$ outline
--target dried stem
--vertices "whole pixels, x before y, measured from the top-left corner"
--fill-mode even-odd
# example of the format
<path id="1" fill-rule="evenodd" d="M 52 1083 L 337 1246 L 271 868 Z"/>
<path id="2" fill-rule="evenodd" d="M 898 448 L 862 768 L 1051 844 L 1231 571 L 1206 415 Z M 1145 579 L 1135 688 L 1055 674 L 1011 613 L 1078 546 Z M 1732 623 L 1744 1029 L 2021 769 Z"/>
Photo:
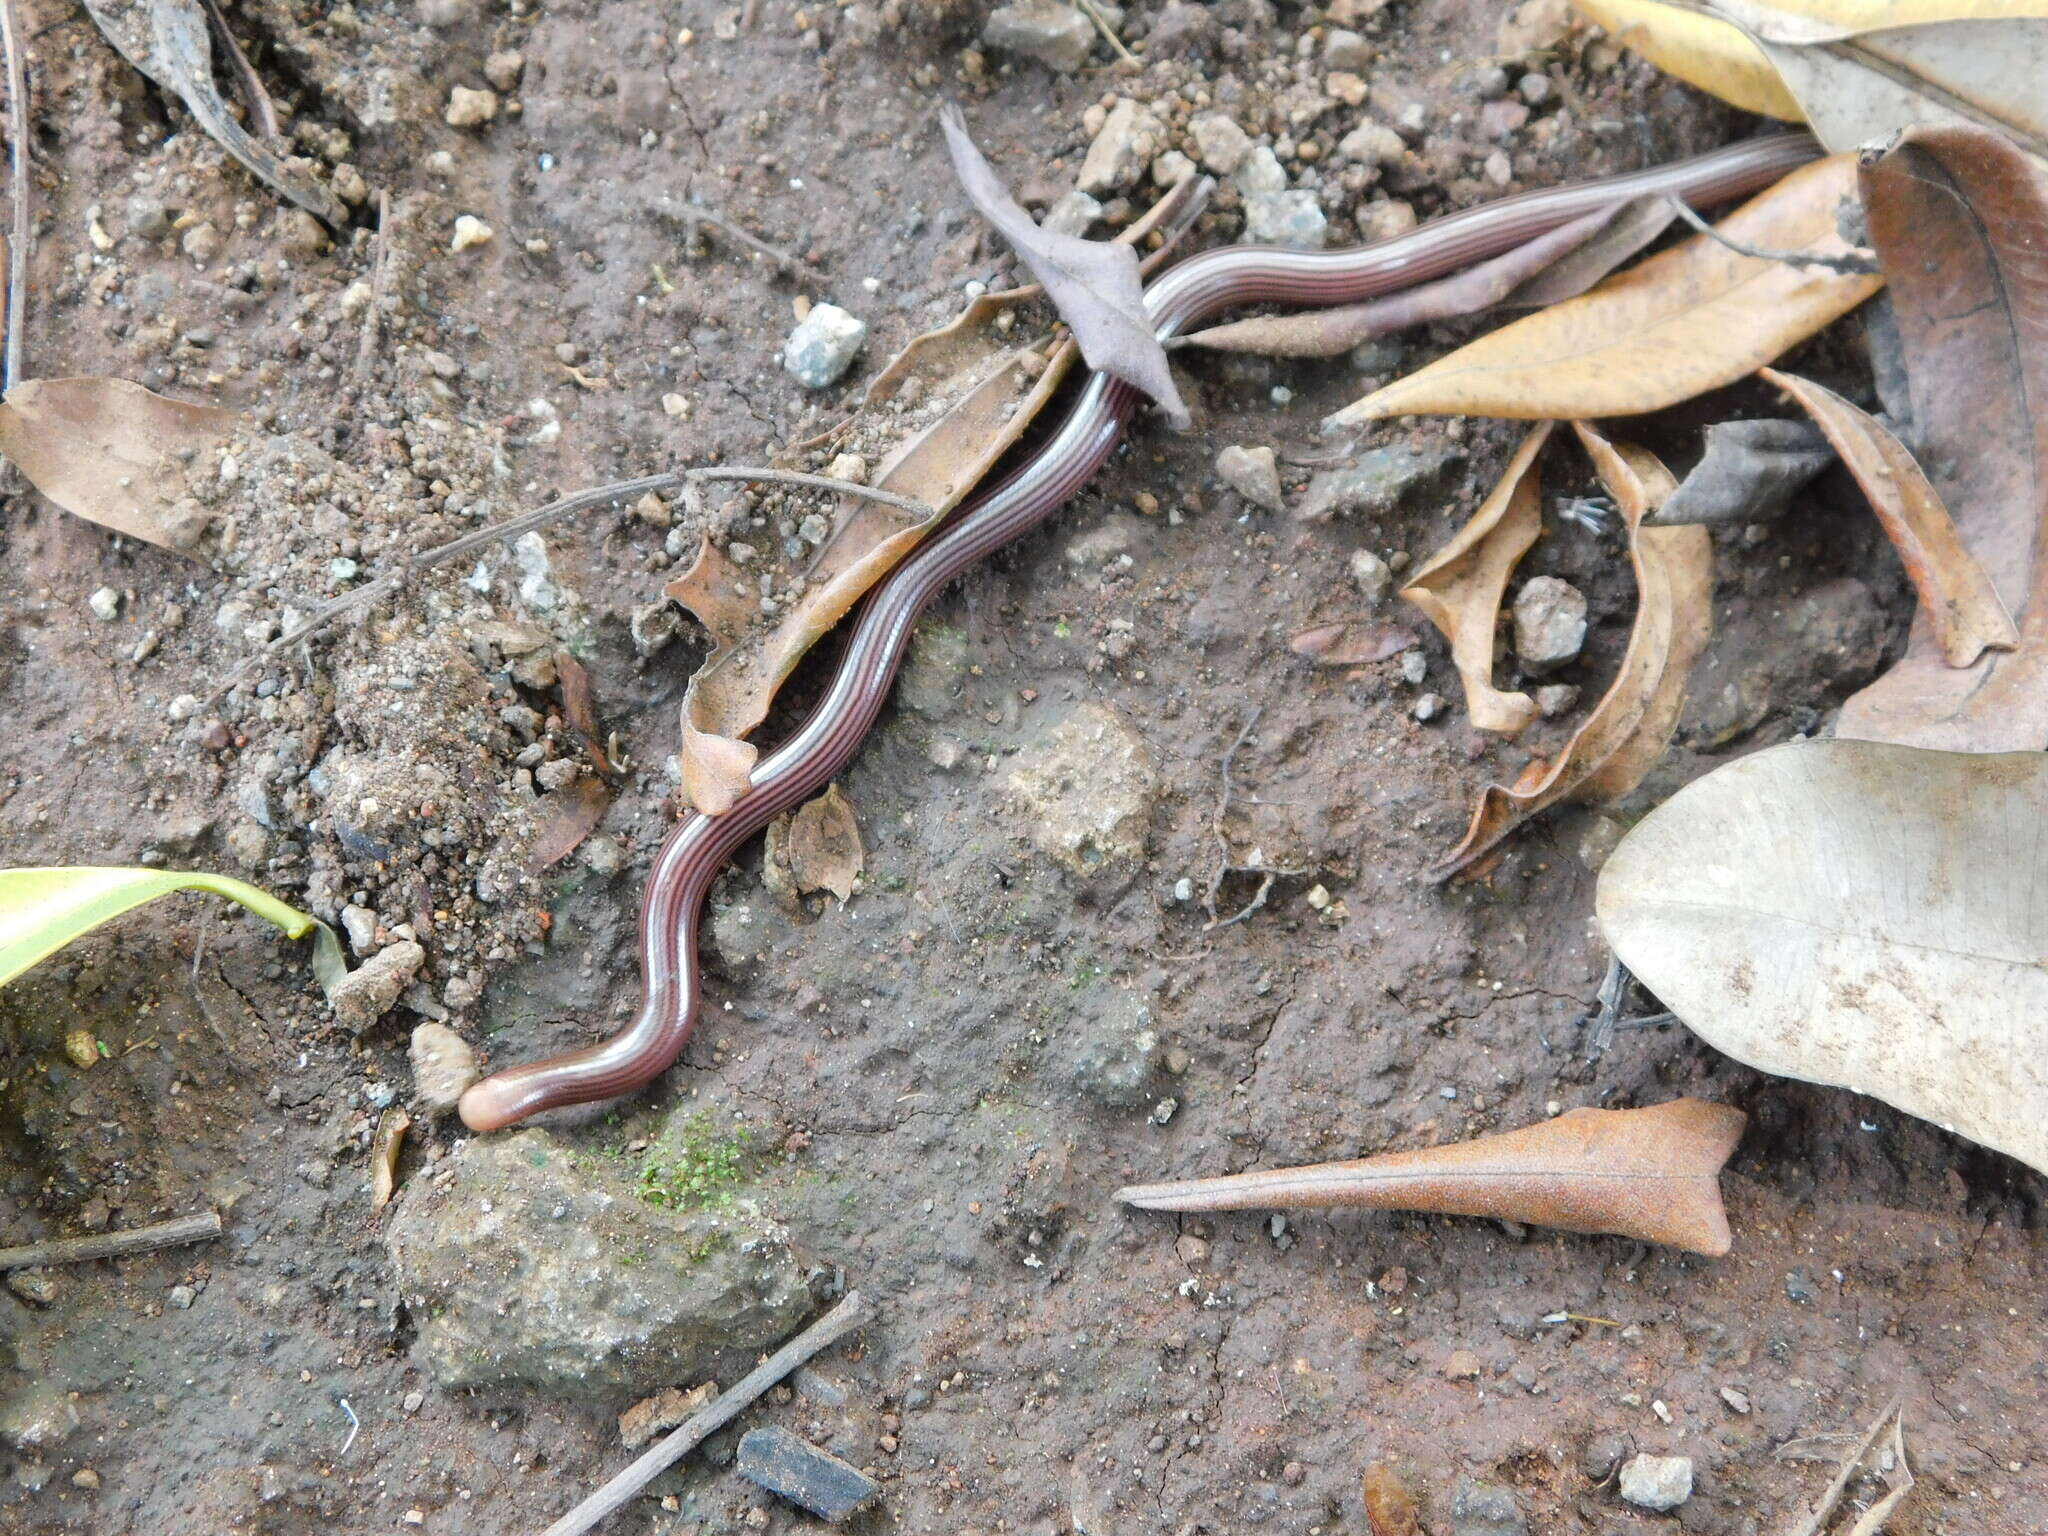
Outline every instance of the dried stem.
<path id="1" fill-rule="evenodd" d="M 29 200 L 27 71 L 17 26 L 14 0 L 0 0 L 0 44 L 6 52 L 11 236 L 9 241 L 5 323 L 4 369 L 0 369 L 0 394 L 11 389 L 20 377 L 27 284 L 28 255 L 31 232 Z"/>
<path id="2" fill-rule="evenodd" d="M 822 282 L 822 277 L 796 257 L 758 238 L 725 217 L 695 205 L 685 204 L 676 210 L 677 216 L 697 224 L 707 225 L 718 230 L 736 242 L 771 261 L 787 273 L 805 283 L 814 285 Z"/>
<path id="3" fill-rule="evenodd" d="M 380 189 L 378 196 L 378 227 L 371 260 L 371 296 L 366 306 L 357 352 L 350 372 L 347 394 L 358 395 L 367 383 L 380 329 L 388 282 L 389 252 L 391 222 L 389 193 Z"/>
<path id="4" fill-rule="evenodd" d="M 1667 199 L 1681 219 L 1697 232 L 1738 254 L 1760 260 L 1806 267 L 1813 267 L 1843 275 L 1853 276 L 1878 274 L 1880 270 L 1874 253 L 1863 252 L 1837 256 L 1810 252 L 1783 251 L 1753 246 L 1730 238 L 1708 223 L 1680 198 Z"/>
<path id="5" fill-rule="evenodd" d="M 1134 63 L 1139 62 L 1128 47 L 1111 27 L 1103 14 L 1093 0 L 1075 0 L 1079 6 L 1122 59 Z"/>
<path id="6" fill-rule="evenodd" d="M 96 1235 L 0 1248 L 0 1271 L 117 1257 L 207 1240 L 220 1234 L 223 1224 L 219 1214 L 211 1210 L 157 1224 Z"/>
<path id="7" fill-rule="evenodd" d="M 654 1446 L 546 1530 L 542 1536 L 581 1536 L 639 1494 L 647 1483 L 736 1416 L 772 1386 L 834 1342 L 868 1320 L 860 1293 L 854 1290 L 830 1312 Z"/>
<path id="8" fill-rule="evenodd" d="M 218 0 L 201 0 L 214 36 L 222 45 L 237 92 L 248 110 L 251 131 L 261 138 L 277 138 L 281 131 L 273 101 L 229 27 Z"/>
<path id="9" fill-rule="evenodd" d="M 929 519 L 934 509 L 919 501 L 849 481 L 760 466 L 709 466 L 683 471 L 670 471 L 609 484 L 571 494 L 524 515 L 468 533 L 452 541 L 401 561 L 397 568 L 320 606 L 297 626 L 269 642 L 263 650 L 246 660 L 209 696 L 209 702 L 222 696 L 264 658 L 305 640 L 331 625 L 337 618 L 396 591 L 414 572 L 440 565 L 482 547 L 518 537 L 549 522 L 647 494 L 680 490 L 695 509 L 695 485 L 719 481 L 769 482 L 844 494 L 879 502 Z"/>

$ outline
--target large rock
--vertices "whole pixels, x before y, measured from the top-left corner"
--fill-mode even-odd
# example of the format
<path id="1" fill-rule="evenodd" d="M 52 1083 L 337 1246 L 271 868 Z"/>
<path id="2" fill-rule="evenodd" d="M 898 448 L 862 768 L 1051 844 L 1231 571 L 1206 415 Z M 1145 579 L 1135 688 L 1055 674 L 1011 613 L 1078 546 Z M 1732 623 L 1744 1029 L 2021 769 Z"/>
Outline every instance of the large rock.
<path id="1" fill-rule="evenodd" d="M 1028 820 L 1028 835 L 1040 850 L 1076 874 L 1087 876 L 1119 866 L 1128 871 L 1142 861 L 1148 817 L 1156 789 L 1156 771 L 1145 743 L 1109 710 L 1088 702 L 1076 708 L 1023 753 L 1007 784 L 1012 796 Z"/>
<path id="2" fill-rule="evenodd" d="M 811 1308 L 811 1297 L 783 1230 L 743 1202 L 683 1213 L 645 1203 L 628 1186 L 581 1171 L 548 1133 L 534 1130 L 468 1141 L 454 1157 L 455 1179 L 444 1188 L 422 1178 L 408 1188 L 385 1237 L 404 1296 L 420 1327 L 418 1348 L 438 1381 L 447 1388 L 522 1386 L 555 1393 L 600 1397 L 641 1396 L 703 1375 L 714 1353 L 729 1348 L 758 1349 L 791 1334 Z"/>
<path id="3" fill-rule="evenodd" d="M 1294 512 L 1301 521 L 1322 522 L 1342 513 L 1379 518 L 1398 509 L 1408 498 L 1433 483 L 1460 455 L 1442 444 L 1419 447 L 1397 444 L 1364 452 L 1353 465 L 1315 473 Z"/>

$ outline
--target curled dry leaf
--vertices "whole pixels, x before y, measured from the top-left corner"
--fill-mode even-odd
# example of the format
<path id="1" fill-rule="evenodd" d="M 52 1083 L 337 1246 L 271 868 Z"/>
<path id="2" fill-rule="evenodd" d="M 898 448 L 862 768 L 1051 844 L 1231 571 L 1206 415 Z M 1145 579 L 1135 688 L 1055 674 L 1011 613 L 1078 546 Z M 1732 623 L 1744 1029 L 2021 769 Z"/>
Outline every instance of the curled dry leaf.
<path id="1" fill-rule="evenodd" d="M 1883 286 L 1877 275 L 1850 275 L 1746 255 L 1702 234 L 1608 279 L 1583 295 L 1516 321 L 1367 396 L 1329 418 L 1334 428 L 1405 413 L 1457 413 L 1525 419 L 1573 419 L 1638 414 L 1667 407 L 1744 377 L 1853 308 Z M 1857 190 L 1855 157 L 1839 155 L 1801 167 L 1715 226 L 1727 238 L 1753 248 L 1841 258 L 1854 252 L 1835 227 L 1838 204 Z"/>
<path id="2" fill-rule="evenodd" d="M 980 296 L 951 323 L 914 339 L 872 383 L 858 417 L 822 442 L 887 441 L 909 421 L 911 434 L 887 449 L 868 483 L 925 504 L 932 514 L 923 518 L 869 500 L 843 495 L 831 512 L 832 533 L 808 569 L 786 576 L 777 589 L 801 588 L 770 618 L 759 609 L 759 570 L 741 567 L 707 538 L 691 568 L 664 589 L 709 630 L 715 649 L 690 680 L 683 705 L 680 764 L 684 799 L 705 814 L 721 814 L 746 792 L 758 749 L 742 739 L 764 720 L 775 693 L 808 649 L 970 492 L 1028 428 L 1081 356 L 1072 338 L 1060 338 L 1053 326 L 1004 325 L 1025 318 L 1042 290 L 1028 287 Z M 1200 211 L 1202 187 L 1185 182 L 1118 237 L 1135 244 L 1157 229 L 1170 235 Z"/>
<path id="3" fill-rule="evenodd" d="M 1147 394 L 1161 409 L 1175 430 L 1185 430 L 1192 421 L 1175 385 L 1165 351 L 1144 308 L 1138 256 L 1128 244 L 1088 240 L 1043 228 L 1017 203 L 970 138 L 958 107 L 948 102 L 941 110 L 940 121 L 951 162 L 968 198 L 1007 240 L 1044 289 L 1072 331 L 1089 366 L 1123 380 Z"/>
<path id="4" fill-rule="evenodd" d="M 1809 422 L 1765 418 L 1719 422 L 1706 428 L 1703 455 L 1670 497 L 1644 520 L 1648 526 L 1760 522 L 1778 516 L 1796 493 L 1836 459 L 1824 435 Z"/>
<path id="5" fill-rule="evenodd" d="M 864 850 L 854 808 L 835 782 L 792 814 L 777 851 L 788 870 L 794 889 L 799 893 L 827 890 L 843 904 L 850 898 L 864 866 Z"/>
<path id="6" fill-rule="evenodd" d="M 1462 681 L 1471 722 L 1477 728 L 1515 735 L 1541 713 L 1526 693 L 1501 691 L 1492 684 L 1496 630 L 1506 583 L 1516 565 L 1542 531 L 1537 460 L 1554 424 L 1544 421 L 1527 435 L 1491 494 L 1449 544 L 1425 561 L 1399 595 L 1419 608 L 1446 637 Z"/>
<path id="7" fill-rule="evenodd" d="M 1374 621 L 1345 620 L 1315 625 L 1290 637 L 1289 648 L 1293 653 L 1325 666 L 1352 666 L 1384 661 L 1413 647 L 1418 642 L 1414 632 L 1400 625 Z"/>
<path id="8" fill-rule="evenodd" d="M 239 418 L 224 409 L 172 400 L 126 380 L 98 376 L 19 382 L 0 404 L 0 450 L 42 494 L 63 509 L 114 531 L 184 555 L 196 549 L 208 526 L 209 516 L 191 494 L 190 480 L 215 470 L 218 452 L 231 440 Z"/>
<path id="9" fill-rule="evenodd" d="M 405 1136 L 412 1123 L 409 1115 L 402 1107 L 392 1106 L 382 1112 L 370 1147 L 372 1209 L 381 1211 L 394 1196 L 397 1186 L 397 1167 Z"/>
<path id="10" fill-rule="evenodd" d="M 1908 127 L 1976 126 L 2002 132 L 2043 165 L 2048 165 L 2048 95 L 2040 87 L 2048 68 L 2048 4 L 2041 0 L 1923 0 L 1896 5 L 1768 4 L 1758 0 L 1705 0 L 1705 9 L 1740 28 L 1767 59 L 1824 145 L 1838 152 L 1885 141 Z"/>
<path id="11" fill-rule="evenodd" d="M 1812 416 L 1861 487 L 1914 582 L 1924 616 L 1949 667 L 1967 668 L 1989 648 L 2011 650 L 2018 644 L 2018 633 L 1989 577 L 1965 546 L 1941 499 L 1904 445 L 1877 420 L 1818 383 L 1772 369 L 1764 369 L 1761 376 L 1783 389 Z"/>
<path id="12" fill-rule="evenodd" d="M 1582 292 L 1656 237 L 1674 216 L 1664 199 L 1636 199 L 1588 214 L 1510 251 L 1442 279 L 1370 301 L 1289 315 L 1261 316 L 1212 327 L 1177 339 L 1173 345 L 1286 357 L 1336 357 L 1367 340 L 1438 321 L 1475 314 L 1508 302 L 1542 305 Z M 1524 289 L 1551 296 L 1532 299 L 1521 296 Z M 1541 288 L 1535 287 L 1558 268 L 1558 275 Z M 1620 238 L 1601 240 L 1612 229 Z"/>
<path id="13" fill-rule="evenodd" d="M 305 161 L 289 161 L 248 133 L 232 115 L 215 82 L 206 9 L 200 0 L 86 0 L 86 8 L 106 38 L 133 66 L 183 102 L 201 127 L 260 181 L 338 231 L 348 223 L 347 211 L 327 188 L 311 176 Z"/>
<path id="14" fill-rule="evenodd" d="M 1683 707 L 1691 668 L 1711 637 L 1712 545 L 1705 528 L 1646 528 L 1643 518 L 1674 487 L 1668 472 L 1650 453 L 1630 445 L 1613 445 L 1584 423 L 1573 424 L 1628 528 L 1639 606 L 1617 677 L 1553 761 L 1533 759 L 1513 786 L 1487 785 L 1462 841 L 1437 870 L 1441 878 L 1466 870 L 1518 826 L 1548 807 L 1566 800 L 1604 804 L 1630 792 L 1665 753 Z"/>
<path id="15" fill-rule="evenodd" d="M 1763 1071 L 1864 1092 L 2048 1173 L 2048 968 L 2048 903 L 2040 893 L 2048 866 L 2048 755 L 1944 753 L 1886 744 L 1836 739 L 1789 743 L 1724 766 L 1689 785 L 1636 825 L 1601 869 L 1595 902 L 1602 929 L 1617 956 L 1682 1020 L 1718 1050 Z"/>
<path id="16" fill-rule="evenodd" d="M 561 695 L 564 717 L 600 775 L 611 778 L 613 769 L 604 748 L 601 729 L 596 718 L 593 692 L 587 669 L 569 651 L 557 649 L 553 656 Z"/>
<path id="17" fill-rule="evenodd" d="M 1413 1210 L 1521 1221 L 1575 1232 L 1613 1234 L 1720 1257 L 1732 1244 L 1719 1186 L 1719 1172 L 1741 1137 L 1747 1117 L 1732 1107 L 1683 1097 L 1656 1107 L 1619 1111 L 1581 1108 L 1521 1129 L 1440 1147 L 1290 1169 L 1127 1187 L 1115 1198 L 1141 1208 L 1173 1211 L 1346 1207 Z"/>
<path id="18" fill-rule="evenodd" d="M 1994 134 L 1968 129 L 1915 130 L 1863 170 L 1871 237 L 1889 279 L 1910 392 L 1914 450 L 1972 552 L 2020 629 L 2017 650 L 1987 653 L 1966 670 L 1948 666 L 1931 622 L 1917 616 L 1905 654 L 1891 671 L 1847 701 L 1837 730 L 1843 736 L 1968 751 L 2037 750 L 2048 746 L 2048 566 L 2042 555 L 2048 532 L 2048 269 L 2040 255 L 2048 240 L 2048 178 L 2018 150 Z"/>

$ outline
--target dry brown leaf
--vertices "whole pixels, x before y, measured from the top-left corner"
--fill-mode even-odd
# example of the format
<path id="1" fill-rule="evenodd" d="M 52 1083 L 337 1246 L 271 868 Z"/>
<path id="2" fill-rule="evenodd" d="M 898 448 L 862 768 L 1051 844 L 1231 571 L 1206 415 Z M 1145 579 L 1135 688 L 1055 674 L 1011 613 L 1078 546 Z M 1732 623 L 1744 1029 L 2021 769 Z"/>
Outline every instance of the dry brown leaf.
<path id="1" fill-rule="evenodd" d="M 601 780 L 589 774 L 580 776 L 540 799 L 535 810 L 541 824 L 523 866 L 531 874 L 539 874 L 570 855 L 599 826 L 610 803 L 610 792 Z"/>
<path id="2" fill-rule="evenodd" d="M 864 849 L 853 807 L 836 782 L 792 814 L 782 850 L 795 888 L 800 894 L 823 890 L 833 894 L 842 904 L 850 899 L 864 866 Z"/>
<path id="3" fill-rule="evenodd" d="M 1369 1464 L 1361 1480 L 1362 1497 L 1371 1536 L 1419 1536 L 1419 1502 L 1397 1468 L 1387 1461 L 1376 1461 Z"/>
<path id="4" fill-rule="evenodd" d="M 1912 445 L 1963 537 L 2017 623 L 2021 642 L 2014 652 L 1989 652 L 1966 670 L 1947 666 L 1931 623 L 1917 616 L 1904 656 L 1890 672 L 1846 701 L 1838 735 L 1963 751 L 2041 750 L 2048 742 L 2048 426 L 2048 269 L 2040 258 L 2048 239 L 2048 180 L 2023 154 L 1995 135 L 1968 129 L 1914 130 L 1863 172 L 1871 238 L 1890 280 L 1910 389 Z"/>
<path id="5" fill-rule="evenodd" d="M 231 439 L 239 418 L 220 408 L 172 400 L 125 380 L 97 376 L 19 382 L 0 404 L 0 450 L 52 503 L 89 521 L 177 553 L 191 554 L 206 531 L 208 515 L 190 493 L 189 481 L 217 469 L 216 455 Z"/>
<path id="6" fill-rule="evenodd" d="M 1288 642 L 1291 651 L 1322 666 L 1351 666 L 1383 661 L 1413 647 L 1418 642 L 1414 632 L 1400 625 L 1377 621 L 1343 620 L 1316 625 L 1295 634 Z"/>
<path id="7" fill-rule="evenodd" d="M 1614 445 L 1584 423 L 1573 425 L 1625 522 L 1638 589 L 1637 615 L 1616 678 L 1554 760 L 1533 759 L 1513 786 L 1487 785 L 1463 839 L 1437 871 L 1444 878 L 1470 867 L 1520 824 L 1563 800 L 1603 804 L 1631 791 L 1665 752 L 1684 705 L 1690 669 L 1711 636 L 1712 548 L 1710 535 L 1701 527 L 1657 528 L 1642 524 L 1647 512 L 1674 488 L 1670 474 L 1650 453 L 1630 445 Z"/>
<path id="8" fill-rule="evenodd" d="M 1492 684 L 1496 630 L 1506 584 L 1517 563 L 1541 533 L 1540 489 L 1536 463 L 1555 423 L 1543 422 L 1526 436 L 1497 485 L 1459 533 L 1420 567 L 1400 595 L 1420 609 L 1449 641 L 1453 660 L 1462 681 L 1471 723 L 1477 728 L 1513 735 L 1523 729 L 1541 713 L 1526 693 L 1501 691 Z"/>
<path id="9" fill-rule="evenodd" d="M 692 677 L 683 702 L 679 761 L 683 799 L 705 814 L 722 814 L 747 790 L 759 750 L 742 739 L 764 720 L 774 695 L 807 650 L 972 490 L 1024 433 L 1080 358 L 1078 347 L 1048 324 L 1021 337 L 997 322 L 1006 313 L 1017 319 L 1042 291 L 1032 286 L 980 296 L 953 322 L 913 339 L 871 384 L 859 419 L 893 423 L 912 379 L 921 381 L 921 401 L 947 402 L 931 421 L 888 453 L 868 483 L 925 504 L 935 515 L 925 519 L 857 496 L 842 496 L 833 512 L 833 534 L 803 578 L 803 594 L 769 619 L 760 612 L 756 580 L 706 538 L 692 567 L 664 590 L 695 615 L 714 639 L 714 651 Z M 1134 243 L 1192 217 L 1200 204 L 1200 187 L 1183 183 L 1117 237 Z M 815 441 L 842 438 L 844 429 Z"/>
<path id="10" fill-rule="evenodd" d="M 1441 320 L 1475 314 L 1505 302 L 1561 261 L 1575 256 L 1632 205 L 1620 204 L 1581 217 L 1503 254 L 1447 277 L 1364 303 L 1230 322 L 1177 338 L 1175 346 L 1286 357 L 1329 357 L 1342 355 L 1364 341 Z M 1580 263 L 1564 281 L 1586 272 L 1576 292 L 1583 291 L 1656 235 L 1654 231 L 1631 248 L 1617 250 L 1604 244 L 1599 253 L 1608 264 L 1591 273 Z M 1663 199 L 1643 201 L 1663 210 L 1665 224 L 1674 216 Z"/>
<path id="11" fill-rule="evenodd" d="M 958 107 L 949 102 L 940 111 L 940 122 L 951 161 L 965 193 L 1045 287 L 1048 296 L 1070 327 L 1090 367 L 1129 383 L 1153 399 L 1175 430 L 1185 430 L 1192 420 L 1174 382 L 1164 348 L 1145 310 L 1138 257 L 1129 244 L 1088 240 L 1044 228 L 1017 204 L 994 170 L 972 142 Z"/>
<path id="12" fill-rule="evenodd" d="M 1501 308 L 1541 308 L 1570 299 L 1587 291 L 1658 239 L 1677 217 L 1676 210 L 1668 198 L 1643 196 L 1632 198 L 1605 211 L 1603 223 L 1586 240 L 1510 292 L 1501 302 Z"/>
<path id="13" fill-rule="evenodd" d="M 370 1151 L 372 1210 L 382 1210 L 392 1199 L 397 1187 L 397 1167 L 405 1136 L 412 1123 L 409 1115 L 402 1107 L 392 1106 L 383 1111 L 374 1134 Z"/>
<path id="14" fill-rule="evenodd" d="M 1305 1167 L 1127 1187 L 1115 1198 L 1141 1208 L 1173 1211 L 1345 1207 L 1412 1210 L 1513 1220 L 1575 1232 L 1613 1234 L 1720 1257 L 1732 1246 L 1717 1176 L 1742 1135 L 1746 1116 L 1730 1106 L 1684 1098 L 1654 1107 L 1621 1111 L 1581 1108 L 1521 1129 L 1439 1147 Z"/>
<path id="15" fill-rule="evenodd" d="M 1400 414 L 1455 413 L 1526 419 L 1567 419 L 1633 415 L 1668 407 L 1750 374 L 1877 292 L 1883 280 L 1743 255 L 1703 234 L 1646 260 L 1578 297 L 1515 322 L 1362 399 L 1328 419 L 1333 428 Z M 1755 248 L 1842 257 L 1854 251 L 1835 228 L 1838 204 L 1856 193 L 1856 157 L 1841 154 L 1797 169 L 1715 226 L 1725 237 Z"/>
<path id="16" fill-rule="evenodd" d="M 593 692 L 587 670 L 570 652 L 558 649 L 553 656 L 562 700 L 564 718 L 584 748 L 597 772 L 607 778 L 612 777 L 613 769 L 604 748 L 601 729 L 595 715 Z"/>
<path id="17" fill-rule="evenodd" d="M 1912 3 L 1872 6 L 1772 5 L 1756 0 L 1705 0 L 1705 9 L 1739 28 L 1760 49 L 1825 145 L 1838 152 L 1885 141 L 1908 127 L 1981 127 L 2000 131 L 2048 166 L 2048 95 L 2040 85 L 2048 66 L 2048 5 L 2039 0 L 2003 0 L 1998 4 Z"/>
<path id="18" fill-rule="evenodd" d="M 1922 610 L 1949 667 L 1968 668 L 1988 649 L 2013 650 L 2019 634 L 1987 574 L 1967 549 L 1940 498 L 1904 445 L 1882 424 L 1821 384 L 1767 367 L 1760 376 L 1783 389 L 1810 414 L 1860 485 L 1915 585 Z"/>

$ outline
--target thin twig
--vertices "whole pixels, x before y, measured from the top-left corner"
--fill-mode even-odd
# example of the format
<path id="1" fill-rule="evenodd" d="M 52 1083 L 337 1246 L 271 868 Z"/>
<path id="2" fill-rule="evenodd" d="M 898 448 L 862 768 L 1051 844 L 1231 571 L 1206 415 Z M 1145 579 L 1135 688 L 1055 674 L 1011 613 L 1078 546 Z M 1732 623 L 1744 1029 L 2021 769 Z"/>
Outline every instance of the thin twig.
<path id="1" fill-rule="evenodd" d="M 281 132 L 273 101 L 229 27 L 218 0 L 201 0 L 213 33 L 223 46 L 237 91 L 249 113 L 251 130 L 259 137 L 276 138 Z"/>
<path id="2" fill-rule="evenodd" d="M 0 371 L 0 393 L 10 390 L 20 377 L 27 284 L 28 253 L 31 234 L 28 171 L 28 109 L 25 59 L 18 41 L 14 0 L 0 0 L 0 44 L 6 51 L 11 227 L 8 256 L 4 369 Z"/>
<path id="3" fill-rule="evenodd" d="M 1246 920 L 1264 907 L 1278 877 L 1303 875 L 1304 870 L 1275 868 L 1264 865 L 1241 865 L 1234 862 L 1224 824 L 1235 792 L 1232 771 L 1236 755 L 1249 739 L 1263 713 L 1264 705 L 1258 705 L 1250 712 L 1237 736 L 1224 755 L 1220 767 L 1221 790 L 1218 805 L 1212 820 L 1212 831 L 1220 851 L 1219 863 L 1208 883 L 1204 898 L 1204 907 L 1209 919 L 1202 931 L 1209 932 L 1235 925 Z M 1259 874 L 1262 882 L 1249 901 L 1229 918 L 1218 918 L 1215 901 L 1223 882 L 1233 871 Z"/>
<path id="4" fill-rule="evenodd" d="M 868 499 L 928 518 L 936 514 L 926 503 L 849 481 L 759 466 L 709 466 L 680 472 L 664 472 L 570 494 L 527 514 L 471 532 L 440 546 L 402 560 L 395 569 L 319 606 L 303 621 L 236 667 L 208 698 L 209 703 L 221 697 L 264 659 L 329 627 L 337 618 L 395 592 L 413 573 L 445 563 L 484 546 L 516 538 L 547 523 L 596 508 L 653 493 L 681 490 L 695 510 L 694 485 L 714 481 L 760 481 L 828 491 Z"/>
<path id="5" fill-rule="evenodd" d="M 822 275 L 811 269 L 796 257 L 754 236 L 727 218 L 695 205 L 685 204 L 676 209 L 678 216 L 692 222 L 713 227 L 742 245 L 773 262 L 791 276 L 813 285 L 823 282 Z"/>
<path id="6" fill-rule="evenodd" d="M 218 1236 L 223 1226 L 219 1213 L 211 1210 L 157 1224 L 96 1235 L 0 1248 L 0 1271 L 117 1257 L 202 1241 Z"/>
<path id="7" fill-rule="evenodd" d="M 1846 276 L 1877 275 L 1880 269 L 1874 253 L 1859 253 L 1837 256 L 1808 252 L 1783 251 L 1757 247 L 1732 239 L 1710 225 L 1681 199 L 1674 196 L 1667 199 L 1683 221 L 1696 231 L 1736 253 L 1756 259 L 1799 266 L 1815 267 Z"/>
<path id="8" fill-rule="evenodd" d="M 1137 63 L 1136 58 L 1110 25 L 1093 0 L 1076 0 L 1079 6 L 1123 60 Z"/>
<path id="9" fill-rule="evenodd" d="M 638 1495 L 647 1483 L 736 1416 L 782 1378 L 868 1319 L 859 1291 L 853 1291 L 821 1319 L 611 1479 L 605 1485 L 549 1527 L 542 1536 L 580 1536 Z"/>
<path id="10" fill-rule="evenodd" d="M 351 396 L 359 394 L 367 382 L 381 323 L 387 284 L 391 218 L 388 192 L 380 189 L 378 196 L 378 228 L 373 247 L 371 266 L 371 295 L 366 308 L 356 356 L 351 369 L 346 392 Z"/>

